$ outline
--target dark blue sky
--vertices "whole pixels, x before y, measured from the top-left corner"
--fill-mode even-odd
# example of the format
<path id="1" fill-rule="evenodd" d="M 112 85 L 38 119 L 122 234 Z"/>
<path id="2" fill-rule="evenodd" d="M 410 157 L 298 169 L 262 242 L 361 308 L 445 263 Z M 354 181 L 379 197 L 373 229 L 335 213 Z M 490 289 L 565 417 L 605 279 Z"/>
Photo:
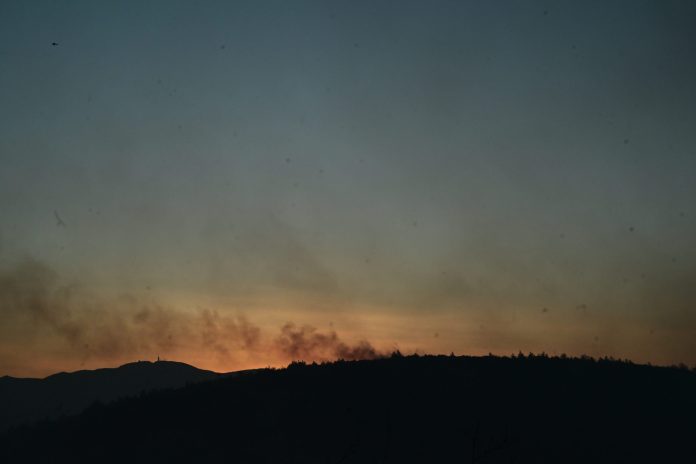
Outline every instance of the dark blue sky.
<path id="1" fill-rule="evenodd" d="M 479 353 L 529 351 L 605 354 L 661 363 L 696 362 L 696 3 L 685 1 L 619 1 L 567 2 L 507 1 L 47 2 L 3 1 L 0 10 L 0 373 L 22 373 L 35 358 L 47 359 L 37 373 L 89 362 L 101 364 L 162 352 L 222 369 L 283 358 L 266 346 L 253 350 L 230 343 L 224 324 L 243 315 L 269 337 L 286 321 L 334 329 L 350 340 L 368 339 L 379 347 Z M 214 335 L 205 332 L 204 310 L 216 313 Z M 182 325 L 203 326 L 183 341 Z M 169 332 L 164 341 L 148 342 L 151 332 Z M 159 310 L 160 320 L 133 316 Z"/>

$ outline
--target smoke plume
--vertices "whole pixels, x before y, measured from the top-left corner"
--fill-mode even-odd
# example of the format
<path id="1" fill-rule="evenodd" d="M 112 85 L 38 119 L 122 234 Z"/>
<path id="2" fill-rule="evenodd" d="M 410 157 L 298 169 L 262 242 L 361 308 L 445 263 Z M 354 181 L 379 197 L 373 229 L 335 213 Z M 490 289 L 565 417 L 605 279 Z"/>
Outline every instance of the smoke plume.
<path id="1" fill-rule="evenodd" d="M 344 343 L 334 330 L 327 333 L 318 332 L 316 328 L 307 325 L 299 327 L 292 323 L 287 323 L 281 329 L 281 334 L 275 339 L 275 344 L 284 355 L 294 360 L 314 360 L 343 359 L 348 360 L 371 359 L 379 357 L 380 353 L 368 342 L 364 340 L 353 346 Z"/>
<path id="2" fill-rule="evenodd" d="M 60 352 L 65 357 L 95 364 L 152 357 L 153 353 L 173 357 L 194 353 L 196 359 L 213 359 L 213 365 L 234 367 L 239 360 L 255 360 L 261 365 L 294 360 L 371 359 L 380 355 L 368 341 L 351 344 L 343 341 L 335 331 L 322 332 L 311 326 L 286 323 L 275 336 L 267 333 L 242 315 L 233 315 L 210 309 L 184 311 L 130 295 L 126 295 L 113 301 L 92 296 L 78 287 L 61 283 L 58 275 L 43 263 L 33 259 L 25 259 L 13 268 L 0 270 L 0 313 L 3 353 L 14 347 L 30 348 L 35 354 L 45 351 Z M 10 361 L 0 359 L 0 367 Z"/>

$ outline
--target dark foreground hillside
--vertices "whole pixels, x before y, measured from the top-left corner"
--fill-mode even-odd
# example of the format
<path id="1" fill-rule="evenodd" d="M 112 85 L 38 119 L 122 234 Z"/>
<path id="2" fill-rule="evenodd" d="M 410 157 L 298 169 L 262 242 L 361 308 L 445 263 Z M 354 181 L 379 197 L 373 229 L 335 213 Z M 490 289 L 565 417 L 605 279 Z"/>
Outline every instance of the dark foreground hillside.
<path id="1" fill-rule="evenodd" d="M 294 364 L 284 370 L 266 370 L 235 378 L 226 378 L 118 401 L 106 406 L 94 406 L 78 416 L 29 428 L 16 429 L 0 437 L 0 462 L 151 462 L 314 463 L 499 463 L 696 462 L 696 374 L 686 370 L 640 366 L 620 362 L 538 357 L 531 358 L 409 357 L 394 356 L 389 359 L 316 365 Z"/>

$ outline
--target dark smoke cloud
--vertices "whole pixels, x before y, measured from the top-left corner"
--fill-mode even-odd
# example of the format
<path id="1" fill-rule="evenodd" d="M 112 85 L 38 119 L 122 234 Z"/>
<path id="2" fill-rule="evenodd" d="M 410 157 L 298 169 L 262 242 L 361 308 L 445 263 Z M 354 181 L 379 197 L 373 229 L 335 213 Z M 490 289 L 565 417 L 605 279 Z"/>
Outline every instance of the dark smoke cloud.
<path id="1" fill-rule="evenodd" d="M 198 358 L 213 358 L 218 365 L 227 363 L 232 367 L 239 357 L 254 358 L 261 363 L 296 360 L 363 359 L 376 358 L 379 354 L 367 340 L 354 345 L 343 342 L 335 331 L 323 333 L 310 326 L 297 327 L 294 323 L 285 324 L 277 337 L 265 336 L 262 330 L 242 315 L 228 315 L 215 310 L 182 311 L 130 295 L 125 295 L 112 301 L 92 296 L 78 286 L 62 284 L 57 274 L 46 265 L 34 259 L 25 259 L 14 267 L 0 271 L 0 313 L 1 353 L 6 353 L 8 345 L 25 348 L 30 347 L 36 352 L 59 350 L 67 358 L 96 362 L 105 362 L 150 357 L 154 354 L 169 355 L 192 353 Z M 0 367 L 14 361 L 10 359 L 0 359 Z"/>
<path id="2" fill-rule="evenodd" d="M 343 359 L 348 360 L 373 359 L 382 355 L 368 342 L 362 341 L 352 347 L 342 341 L 334 330 L 327 333 L 318 332 L 316 328 L 307 325 L 299 327 L 292 323 L 287 323 L 281 329 L 281 334 L 276 338 L 275 343 L 279 350 L 285 355 L 295 360 L 312 360 Z"/>
<path id="3" fill-rule="evenodd" d="M 18 264 L 15 268 L 0 273 L 0 313 L 4 319 L 14 315 L 22 316 L 31 320 L 34 324 L 48 327 L 64 338 L 72 345 L 76 345 L 80 343 L 84 336 L 83 326 L 74 320 L 70 304 L 74 290 L 67 286 L 56 287 L 57 276 L 51 269 L 35 260 L 27 258 Z"/>

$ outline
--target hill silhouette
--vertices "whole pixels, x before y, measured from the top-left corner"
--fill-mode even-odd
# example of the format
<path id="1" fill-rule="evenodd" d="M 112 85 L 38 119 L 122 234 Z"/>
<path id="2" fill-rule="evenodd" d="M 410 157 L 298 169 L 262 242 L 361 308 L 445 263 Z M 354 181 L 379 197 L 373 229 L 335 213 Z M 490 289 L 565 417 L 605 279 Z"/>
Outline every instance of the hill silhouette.
<path id="1" fill-rule="evenodd" d="M 282 463 L 486 463 L 696 462 L 696 373 L 684 369 L 652 367 L 610 360 L 551 358 L 545 356 L 511 357 L 402 356 L 398 353 L 387 359 L 317 364 L 294 363 L 284 370 L 264 369 L 248 375 L 193 384 L 179 390 L 165 390 L 90 408 L 76 416 L 13 429 L 0 436 L 0 461 L 7 462 L 167 462 L 187 460 L 191 462 Z"/>
<path id="2" fill-rule="evenodd" d="M 96 401 L 105 403 L 123 397 L 137 395 L 143 392 L 157 389 L 182 387 L 189 383 L 217 378 L 220 374 L 210 371 L 202 370 L 180 362 L 164 361 L 150 362 L 146 360 L 123 365 L 117 368 L 105 368 L 94 370 L 85 370 L 69 373 L 62 372 L 42 379 L 4 377 L 0 378 L 0 431 L 10 426 L 45 419 L 51 419 L 80 412 Z"/>

